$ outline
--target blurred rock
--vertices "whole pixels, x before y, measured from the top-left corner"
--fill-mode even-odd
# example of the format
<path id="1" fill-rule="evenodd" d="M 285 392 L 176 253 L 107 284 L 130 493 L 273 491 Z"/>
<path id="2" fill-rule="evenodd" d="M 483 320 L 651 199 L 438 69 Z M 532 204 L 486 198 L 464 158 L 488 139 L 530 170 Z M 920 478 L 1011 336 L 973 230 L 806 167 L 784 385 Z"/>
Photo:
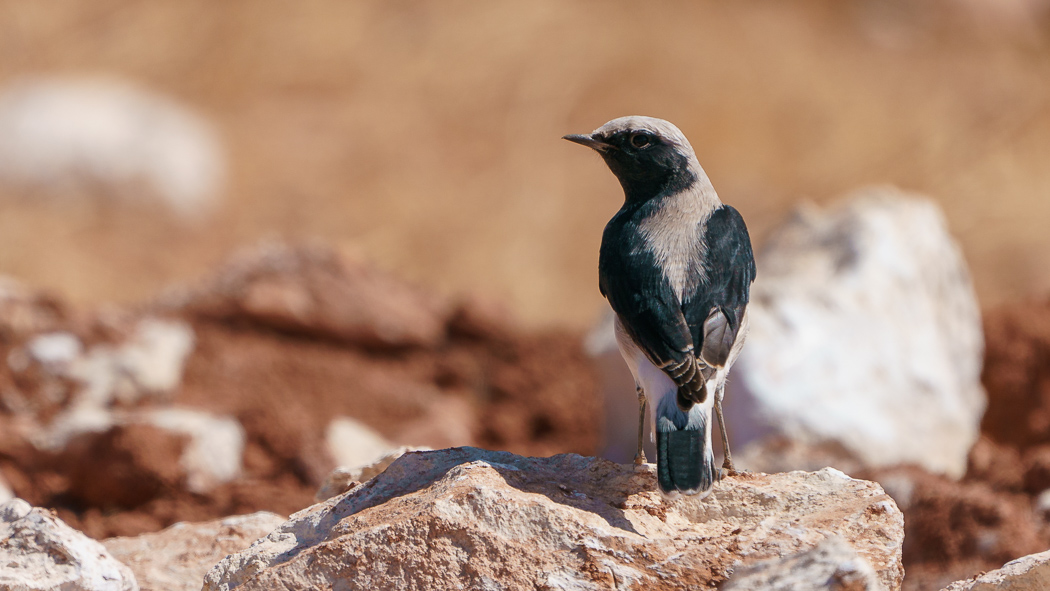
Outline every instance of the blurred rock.
<path id="1" fill-rule="evenodd" d="M 1050 585 L 1050 551 L 1047 551 L 1022 557 L 1007 563 L 1001 568 L 964 581 L 956 581 L 941 591 L 1045 591 Z"/>
<path id="2" fill-rule="evenodd" d="M 243 428 L 235 418 L 227 416 L 218 416 L 204 411 L 180 408 L 164 408 L 145 411 L 130 416 L 126 421 L 132 423 L 141 422 L 189 438 L 178 464 L 184 472 L 187 490 L 197 493 L 206 493 L 216 486 L 230 481 L 241 475 L 246 436 Z"/>
<path id="3" fill-rule="evenodd" d="M 475 445 L 474 434 L 477 429 L 477 411 L 475 405 L 464 397 L 436 394 L 428 400 L 424 415 L 406 422 L 399 427 L 394 437 L 395 443 L 413 446 L 425 446 L 431 448 L 442 448 Z"/>
<path id="4" fill-rule="evenodd" d="M 872 565 L 881 584 L 896 590 L 902 581 L 901 551 L 903 517 L 890 498 L 874 483 L 854 480 L 834 470 L 773 475 L 745 474 L 721 481 L 706 498 L 690 497 L 666 500 L 656 490 L 654 465 L 641 469 L 570 454 L 534 459 L 471 447 L 405 454 L 365 485 L 299 513 L 251 548 L 223 559 L 206 576 L 204 590 L 375 588 L 536 588 L 581 589 L 613 587 L 708 588 L 727 578 L 735 563 L 790 555 L 813 548 L 831 536 L 842 536 L 859 556 Z"/>
<path id="5" fill-rule="evenodd" d="M 0 473 L 0 504 L 6 503 L 8 501 L 14 498 L 14 494 L 10 487 L 8 483 L 5 479 L 2 473 Z"/>
<path id="6" fill-rule="evenodd" d="M 39 591 L 60 589 L 64 591 L 137 591 L 139 587 L 131 570 L 111 556 L 104 546 L 68 526 L 47 510 L 34 508 L 19 498 L 0 505 L 0 566 L 0 591 Z"/>
<path id="7" fill-rule="evenodd" d="M 82 354 L 83 347 L 79 339 L 74 335 L 68 332 L 54 332 L 39 335 L 33 338 L 26 346 L 26 351 L 32 359 L 57 373 L 65 369 Z"/>
<path id="8" fill-rule="evenodd" d="M 155 199 L 180 216 L 191 218 L 204 215 L 214 207 L 225 173 L 224 157 L 217 134 L 204 120 L 171 99 L 114 79 L 39 77 L 12 82 L 0 94 L 0 181 L 37 193 L 100 192 L 102 197 L 130 200 Z"/>
<path id="9" fill-rule="evenodd" d="M 328 452 L 338 466 L 364 466 L 372 463 L 390 452 L 395 446 L 369 427 L 361 422 L 349 417 L 336 417 L 329 424 L 325 433 L 325 439 Z"/>
<path id="10" fill-rule="evenodd" d="M 315 499 L 320 502 L 344 493 L 359 484 L 366 482 L 381 473 L 394 461 L 406 453 L 414 451 L 430 451 L 430 448 L 405 446 L 393 450 L 370 464 L 361 466 L 339 466 L 328 475 L 315 495 Z"/>
<path id="11" fill-rule="evenodd" d="M 139 321 L 129 339 L 118 346 L 97 345 L 71 363 L 66 375 L 84 384 L 83 389 L 76 395 L 75 404 L 86 404 L 107 407 L 116 399 L 126 402 L 133 402 L 143 395 L 168 394 L 179 385 L 187 358 L 193 350 L 194 342 L 193 330 L 185 322 L 147 317 Z"/>
<path id="12" fill-rule="evenodd" d="M 241 475 L 245 442 L 245 431 L 235 419 L 197 410 L 178 408 L 156 408 L 132 411 L 80 410 L 63 418 L 77 417 L 84 423 L 52 425 L 52 429 L 64 429 L 61 435 L 53 435 L 51 441 L 64 440 L 63 447 L 49 447 L 58 458 L 57 462 L 71 478 L 71 495 L 88 506 L 133 508 L 143 505 L 168 489 L 182 488 L 201 495 Z"/>
<path id="13" fill-rule="evenodd" d="M 830 537 L 811 549 L 794 555 L 763 561 L 735 569 L 727 584 L 719 589 L 724 591 L 888 591 L 886 586 L 880 582 L 873 568 L 847 543 L 840 537 Z"/>
<path id="14" fill-rule="evenodd" d="M 1033 508 L 1036 512 L 1038 516 L 1042 518 L 1044 522 L 1050 522 L 1050 489 L 1047 489 L 1038 494 L 1033 501 Z"/>
<path id="15" fill-rule="evenodd" d="M 845 452 L 861 467 L 913 464 L 958 478 L 965 472 L 968 451 L 975 441 L 986 402 L 980 379 L 983 350 L 980 314 L 966 265 L 935 204 L 891 189 L 870 189 L 856 194 L 825 211 L 805 207 L 775 232 L 757 255 L 758 278 L 753 287 L 749 337 L 729 383 L 725 406 L 730 435 L 745 468 L 746 447 L 776 436 L 807 446 L 832 446 Z"/>
<path id="16" fill-rule="evenodd" d="M 214 280 L 197 291 L 170 294 L 167 304 L 210 318 L 245 321 L 285 331 L 361 345 L 382 347 L 433 346 L 444 339 L 448 311 L 443 303 L 363 261 L 351 259 L 325 247 L 317 246 L 294 247 L 279 243 L 265 243 L 259 247 L 242 253 L 218 272 Z"/>
<path id="17" fill-rule="evenodd" d="M 178 523 L 158 532 L 132 537 L 110 538 L 102 542 L 111 555 L 130 567 L 143 590 L 172 591 L 199 591 L 205 574 L 215 564 L 228 555 L 245 549 L 258 539 L 264 537 L 285 522 L 287 518 L 268 512 L 258 512 L 253 514 L 238 516 L 202 523 Z"/>
<path id="18" fill-rule="evenodd" d="M 32 338 L 23 351 L 17 348 L 9 355 L 8 362 L 14 371 L 25 372 L 30 362 L 37 362 L 50 376 L 71 380 L 79 385 L 68 404 L 51 421 L 46 432 L 39 434 L 38 443 L 41 447 L 54 450 L 62 448 L 72 438 L 84 433 L 105 431 L 116 422 L 108 410 L 115 402 L 134 403 L 144 396 L 165 396 L 179 386 L 186 361 L 193 349 L 194 332 L 185 322 L 147 317 L 136 323 L 129 338 L 118 345 L 98 344 L 85 351 L 79 340 L 68 332 L 45 333 Z"/>
<path id="19" fill-rule="evenodd" d="M 27 338 L 28 336 L 58 329 L 65 317 L 65 312 L 59 303 L 43 294 L 31 291 L 15 279 L 0 275 L 0 337 L 12 341 Z"/>

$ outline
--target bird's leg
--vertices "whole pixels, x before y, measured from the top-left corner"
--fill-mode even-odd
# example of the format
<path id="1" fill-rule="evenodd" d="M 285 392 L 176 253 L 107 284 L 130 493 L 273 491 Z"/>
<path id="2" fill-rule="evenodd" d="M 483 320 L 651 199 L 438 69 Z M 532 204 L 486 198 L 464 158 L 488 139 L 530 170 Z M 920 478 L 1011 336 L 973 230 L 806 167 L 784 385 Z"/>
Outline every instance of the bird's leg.
<path id="1" fill-rule="evenodd" d="M 724 455 L 723 469 L 728 473 L 735 472 L 731 456 L 730 448 L 722 408 L 722 401 L 724 394 L 724 385 L 722 385 L 716 394 L 715 398 L 714 407 L 722 440 Z"/>
<path id="2" fill-rule="evenodd" d="M 643 441 L 644 425 L 647 402 L 644 392 L 640 385 L 635 387 L 638 395 L 639 407 L 639 418 L 638 439 L 637 452 L 634 461 L 635 465 L 641 465 L 647 463 L 643 447 Z"/>

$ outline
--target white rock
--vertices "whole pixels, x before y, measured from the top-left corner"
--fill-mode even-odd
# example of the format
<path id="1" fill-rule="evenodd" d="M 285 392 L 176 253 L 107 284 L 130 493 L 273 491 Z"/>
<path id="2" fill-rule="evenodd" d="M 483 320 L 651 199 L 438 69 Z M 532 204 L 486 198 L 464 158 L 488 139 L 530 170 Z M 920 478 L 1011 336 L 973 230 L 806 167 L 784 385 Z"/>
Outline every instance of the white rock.
<path id="1" fill-rule="evenodd" d="M 56 451 L 65 447 L 70 441 L 79 436 L 89 433 L 99 433 L 107 431 L 119 423 L 119 417 L 110 409 L 90 404 L 80 404 L 72 406 L 56 415 L 46 428 L 34 434 L 32 438 L 33 444 L 40 449 L 51 451 Z"/>
<path id="2" fill-rule="evenodd" d="M 988 572 L 972 579 L 952 583 L 941 591 L 1046 591 L 1050 586 L 1050 551 L 1029 555 L 1009 562 L 999 569 Z"/>
<path id="3" fill-rule="evenodd" d="M 203 411 L 175 408 L 150 410 L 128 416 L 124 422 L 143 422 L 162 429 L 189 436 L 189 441 L 180 459 L 181 466 L 186 471 L 187 487 L 191 492 L 206 493 L 218 485 L 233 480 L 241 474 L 246 436 L 244 429 L 234 417 L 217 416 Z"/>
<path id="4" fill-rule="evenodd" d="M 194 347 L 194 334 L 192 328 L 183 321 L 145 318 L 137 324 L 134 332 L 127 341 L 117 346 L 97 345 L 62 368 L 61 374 L 83 384 L 74 399 L 74 405 L 109 406 L 117 399 L 130 403 L 145 395 L 161 395 L 171 392 L 180 384 L 185 364 Z"/>
<path id="5" fill-rule="evenodd" d="M 744 447 L 779 437 L 804 446 L 841 451 L 866 468 L 908 463 L 957 478 L 965 472 L 967 452 L 976 440 L 986 401 L 980 382 L 983 340 L 979 310 L 967 267 L 935 204 L 888 188 L 862 191 L 828 210 L 804 209 L 776 231 L 759 253 L 750 309 L 750 336 L 730 379 L 725 406 L 730 435 L 742 466 L 757 469 L 795 467 L 747 464 L 745 459 L 776 460 L 776 454 L 766 451 L 749 455 Z"/>
<path id="6" fill-rule="evenodd" d="M 720 591 L 887 591 L 872 566 L 840 537 L 830 537 L 810 550 L 790 556 L 768 560 L 736 568 L 726 585 Z"/>
<path id="7" fill-rule="evenodd" d="M 256 540 L 265 536 L 283 523 L 287 518 L 268 512 L 259 512 L 248 515 L 237 516 L 201 523 L 177 523 L 161 531 L 133 537 L 110 538 L 101 542 L 114 557 L 130 567 L 142 587 L 159 591 L 199 591 L 205 575 L 213 565 L 231 553 L 243 550 Z"/>
<path id="8" fill-rule="evenodd" d="M 171 391 L 180 384 L 185 363 L 194 347 L 194 332 L 189 325 L 181 321 L 146 318 L 139 322 L 130 341 L 123 344 L 119 351 L 120 370 L 131 375 L 139 388 L 150 393 Z"/>
<path id="9" fill-rule="evenodd" d="M 218 136 L 203 119 L 167 98 L 115 79 L 38 77 L 14 82 L 0 93 L 0 181 L 33 189 L 103 188 L 103 193 L 131 199 L 154 197 L 183 217 L 200 217 L 212 209 L 225 175 L 225 162 Z"/>
<path id="10" fill-rule="evenodd" d="M 1036 496 L 1033 505 L 1033 509 L 1046 521 L 1050 521 L 1050 489 L 1046 489 Z"/>
<path id="11" fill-rule="evenodd" d="M 66 332 L 56 332 L 35 336 L 26 346 L 27 352 L 32 359 L 46 366 L 57 367 L 65 367 L 81 355 L 83 347 L 78 338 L 73 334 Z"/>
<path id="12" fill-rule="evenodd" d="M 14 494 L 6 480 L 4 478 L 2 473 L 0 473 L 0 504 L 5 503 L 15 498 Z"/>
<path id="13" fill-rule="evenodd" d="M 47 510 L 30 507 L 25 501 L 14 499 L 0 506 L 0 591 L 38 591 L 50 590 L 73 591 L 137 591 L 139 587 L 130 569 L 112 557 L 102 545 L 68 526 Z"/>
<path id="14" fill-rule="evenodd" d="M 358 467 L 370 465 L 392 451 L 396 447 L 368 426 L 350 417 L 336 417 L 329 424 L 326 430 L 325 439 L 328 452 L 338 466 Z"/>

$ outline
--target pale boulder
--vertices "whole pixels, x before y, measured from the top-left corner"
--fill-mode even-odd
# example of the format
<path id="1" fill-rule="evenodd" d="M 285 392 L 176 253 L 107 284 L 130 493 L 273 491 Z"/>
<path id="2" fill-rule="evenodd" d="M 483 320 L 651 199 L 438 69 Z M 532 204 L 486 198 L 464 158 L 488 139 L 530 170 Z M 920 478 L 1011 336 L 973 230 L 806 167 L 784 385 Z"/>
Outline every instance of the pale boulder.
<path id="1" fill-rule="evenodd" d="M 0 473 L 0 504 L 5 503 L 15 498 L 15 496 L 8 483 L 4 478 L 2 473 Z"/>
<path id="2" fill-rule="evenodd" d="M 980 381 L 984 345 L 980 313 L 967 267 L 939 209 L 932 202 L 891 189 L 869 189 L 826 209 L 804 208 L 775 231 L 757 255 L 758 277 L 752 289 L 749 339 L 730 378 L 725 405 L 730 437 L 742 466 L 760 470 L 815 467 L 804 449 L 817 449 L 819 466 L 830 458 L 843 469 L 911 464 L 956 478 L 965 473 L 967 452 L 976 440 L 986 401 Z M 785 442 L 797 459 L 784 457 Z"/>
<path id="3" fill-rule="evenodd" d="M 655 466 L 635 467 L 569 454 L 543 458 L 525 458 L 508 453 L 468 448 L 406 453 L 368 483 L 298 513 L 265 538 L 216 565 L 205 577 L 205 591 L 260 589 L 453 588 L 505 589 L 528 588 L 581 589 L 622 588 L 713 589 L 728 578 L 736 564 L 790 555 L 813 548 L 829 537 L 842 536 L 888 589 L 898 589 L 902 579 L 903 516 L 878 484 L 852 479 L 832 469 L 774 475 L 746 474 L 721 481 L 706 498 L 684 497 L 669 502 L 656 491 Z"/>
<path id="4" fill-rule="evenodd" d="M 60 589 L 64 591 L 137 591 L 139 587 L 131 570 L 111 556 L 104 546 L 71 528 L 46 509 L 34 508 L 21 499 L 12 499 L 0 507 L 0 591 L 40 591 Z"/>

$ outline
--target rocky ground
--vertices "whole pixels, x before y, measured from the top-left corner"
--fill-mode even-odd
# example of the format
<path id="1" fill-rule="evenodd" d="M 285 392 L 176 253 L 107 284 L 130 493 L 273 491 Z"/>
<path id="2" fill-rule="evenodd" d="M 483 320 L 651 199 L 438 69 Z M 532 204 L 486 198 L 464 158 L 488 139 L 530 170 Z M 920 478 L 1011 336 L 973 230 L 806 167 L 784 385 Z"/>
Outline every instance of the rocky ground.
<path id="1" fill-rule="evenodd" d="M 355 418 L 390 445 L 443 447 L 470 445 L 534 456 L 568 453 L 595 455 L 601 439 L 597 377 L 577 332 L 520 330 L 496 305 L 472 297 L 453 302 L 433 297 L 360 261 L 343 258 L 323 248 L 266 245 L 232 260 L 211 278 L 139 307 L 80 310 L 55 297 L 7 282 L 0 286 L 0 427 L 0 487 L 36 506 L 54 509 L 56 517 L 96 539 L 152 533 L 181 521 L 204 522 L 263 510 L 286 516 L 308 507 L 341 452 L 329 434 L 335 417 Z M 990 399 L 979 442 L 971 452 L 967 474 L 958 482 L 908 466 L 852 474 L 881 484 L 904 513 L 904 589 L 935 589 L 1050 547 L 1050 499 L 1050 395 L 1050 304 L 1035 302 L 986 312 L 987 351 L 983 379 Z M 509 486 L 572 505 L 580 488 L 532 490 L 542 483 L 515 481 L 515 470 L 496 465 L 533 462 L 513 455 L 501 460 L 478 452 Z M 243 453 L 228 469 L 206 447 L 214 434 L 230 433 Z M 223 547 L 222 554 L 241 549 L 262 533 L 247 533 Z M 117 557 L 129 543 L 110 540 L 105 543 Z M 660 503 L 631 508 L 653 516 Z M 624 469 L 606 462 L 599 470 L 617 474 Z M 757 476 L 749 476 L 728 486 L 743 486 Z M 401 503 L 429 503 L 402 497 Z"/>

